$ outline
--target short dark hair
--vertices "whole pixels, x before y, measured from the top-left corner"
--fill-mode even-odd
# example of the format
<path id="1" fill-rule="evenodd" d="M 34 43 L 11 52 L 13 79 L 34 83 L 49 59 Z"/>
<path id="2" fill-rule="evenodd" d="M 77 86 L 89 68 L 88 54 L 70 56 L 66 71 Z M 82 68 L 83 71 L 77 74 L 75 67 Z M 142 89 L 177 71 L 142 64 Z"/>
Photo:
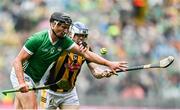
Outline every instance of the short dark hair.
<path id="1" fill-rule="evenodd" d="M 64 23 L 70 25 L 72 24 L 72 19 L 67 15 L 63 13 L 58 12 L 54 12 L 51 16 L 50 18 L 50 22 L 59 21 L 57 22 Z"/>

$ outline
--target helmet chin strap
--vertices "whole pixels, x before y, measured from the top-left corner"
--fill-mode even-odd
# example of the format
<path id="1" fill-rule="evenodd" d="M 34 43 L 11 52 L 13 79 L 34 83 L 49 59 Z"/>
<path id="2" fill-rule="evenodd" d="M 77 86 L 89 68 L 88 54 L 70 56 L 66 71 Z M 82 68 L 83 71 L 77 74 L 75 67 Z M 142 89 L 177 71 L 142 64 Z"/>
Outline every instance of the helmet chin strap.
<path id="1" fill-rule="evenodd" d="M 58 38 L 59 38 L 55 32 L 54 29 L 51 28 L 52 31 L 54 35 Z"/>
<path id="2" fill-rule="evenodd" d="M 56 38 L 60 39 L 64 37 L 60 37 L 55 33 L 54 29 L 51 29 Z"/>

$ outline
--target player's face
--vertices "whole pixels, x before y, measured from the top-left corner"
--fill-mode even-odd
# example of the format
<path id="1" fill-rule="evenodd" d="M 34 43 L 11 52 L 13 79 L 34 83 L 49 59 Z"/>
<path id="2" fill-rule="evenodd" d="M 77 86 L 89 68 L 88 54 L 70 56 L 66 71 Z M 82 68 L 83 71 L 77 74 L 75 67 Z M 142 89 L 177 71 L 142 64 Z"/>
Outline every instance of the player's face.
<path id="1" fill-rule="evenodd" d="M 69 27 L 71 26 L 64 23 L 56 23 L 54 27 L 54 30 L 56 34 L 58 37 L 62 37 L 69 32 Z"/>
<path id="2" fill-rule="evenodd" d="M 78 44 L 85 41 L 87 39 L 87 35 L 83 34 L 75 34 L 73 38 L 74 41 Z"/>

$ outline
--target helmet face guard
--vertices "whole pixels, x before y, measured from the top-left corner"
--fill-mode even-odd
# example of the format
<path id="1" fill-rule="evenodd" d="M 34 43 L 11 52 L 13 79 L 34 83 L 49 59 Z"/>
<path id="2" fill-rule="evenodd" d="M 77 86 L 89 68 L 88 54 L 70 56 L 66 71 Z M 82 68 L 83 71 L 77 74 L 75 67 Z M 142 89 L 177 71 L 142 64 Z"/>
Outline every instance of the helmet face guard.
<path id="1" fill-rule="evenodd" d="M 88 35 L 88 29 L 86 25 L 80 22 L 74 22 L 70 29 L 71 33 L 72 33 L 72 37 L 74 37 L 74 35 L 78 34 L 85 35 L 86 38 Z"/>

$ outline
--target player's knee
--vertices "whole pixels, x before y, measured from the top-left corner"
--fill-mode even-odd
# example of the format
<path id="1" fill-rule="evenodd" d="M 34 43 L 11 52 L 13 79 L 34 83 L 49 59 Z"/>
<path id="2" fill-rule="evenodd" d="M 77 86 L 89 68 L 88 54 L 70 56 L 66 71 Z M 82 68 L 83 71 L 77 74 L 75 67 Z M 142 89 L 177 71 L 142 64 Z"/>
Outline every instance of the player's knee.
<path id="1" fill-rule="evenodd" d="M 26 109 L 37 109 L 37 105 L 36 102 L 28 101 L 27 102 L 23 104 L 23 108 Z"/>
<path id="2" fill-rule="evenodd" d="M 30 91 L 31 92 L 23 93 L 17 93 L 16 96 L 18 96 L 19 101 L 21 104 L 23 109 L 37 109 L 37 104 L 36 97 L 34 92 Z"/>

